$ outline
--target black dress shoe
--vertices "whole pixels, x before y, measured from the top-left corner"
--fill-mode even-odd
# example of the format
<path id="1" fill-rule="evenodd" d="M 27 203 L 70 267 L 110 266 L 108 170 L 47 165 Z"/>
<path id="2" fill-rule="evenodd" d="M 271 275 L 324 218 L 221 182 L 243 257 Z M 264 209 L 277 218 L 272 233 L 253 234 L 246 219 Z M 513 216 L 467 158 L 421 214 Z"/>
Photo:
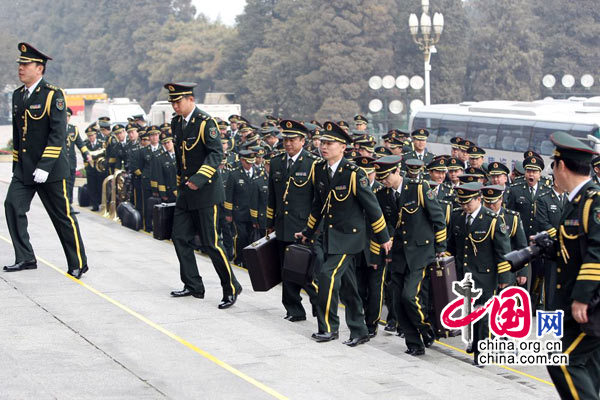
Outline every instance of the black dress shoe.
<path id="1" fill-rule="evenodd" d="M 369 339 L 369 335 L 364 335 L 366 336 L 363 336 L 355 338 L 351 338 L 348 340 L 342 343 L 348 346 L 353 347 L 367 342 L 371 339 Z"/>
<path id="2" fill-rule="evenodd" d="M 97 206 L 93 206 L 91 209 L 91 211 L 97 212 L 98 210 L 99 212 L 99 207 Z"/>
<path id="3" fill-rule="evenodd" d="M 80 279 L 83 274 L 89 270 L 88 266 L 87 265 L 82 268 L 69 271 L 68 270 L 68 274 L 72 276 L 77 279 Z"/>
<path id="4" fill-rule="evenodd" d="M 290 317 L 286 318 L 288 321 L 293 322 L 305 321 L 306 320 L 306 316 L 288 316 Z"/>
<path id="5" fill-rule="evenodd" d="M 395 320 L 390 322 L 388 322 L 384 328 L 384 331 L 390 333 L 395 333 L 397 329 Z"/>
<path id="6" fill-rule="evenodd" d="M 422 335 L 423 342 L 425 347 L 428 348 L 434 343 L 435 339 L 435 334 L 434 332 L 431 328 L 423 334 Z"/>
<path id="7" fill-rule="evenodd" d="M 3 270 L 7 272 L 13 272 L 30 269 L 36 269 L 37 267 L 37 261 L 35 259 L 31 260 L 18 262 L 12 265 L 6 266 L 4 266 Z"/>
<path id="8" fill-rule="evenodd" d="M 396 336 L 399 336 L 400 338 L 404 338 L 405 336 L 404 332 L 400 331 L 399 330 L 396 334 Z"/>
<path id="9" fill-rule="evenodd" d="M 313 317 L 317 317 L 317 307 L 313 305 L 312 306 L 312 313 Z"/>
<path id="10" fill-rule="evenodd" d="M 194 296 L 192 297 L 203 299 L 204 297 L 204 292 L 193 292 L 186 288 L 182 289 L 184 290 L 178 291 L 173 291 L 169 294 L 174 297 L 179 297 Z"/>
<path id="11" fill-rule="evenodd" d="M 410 347 L 404 352 L 409 355 L 416 356 L 424 355 L 425 353 L 425 349 L 423 348 L 410 348 Z"/>
<path id="12" fill-rule="evenodd" d="M 234 305 L 237 299 L 237 295 L 227 295 L 229 296 L 224 297 L 221 302 L 218 306 L 219 309 L 226 309 Z"/>
<path id="13" fill-rule="evenodd" d="M 467 347 L 465 351 L 468 354 L 473 354 L 474 350 L 473 352 L 473 346 L 471 342 Z"/>
<path id="14" fill-rule="evenodd" d="M 313 333 L 311 337 L 316 341 L 319 342 L 326 342 L 338 339 L 339 335 L 338 332 L 328 332 L 326 333 Z"/>
<path id="15" fill-rule="evenodd" d="M 378 330 L 378 326 L 376 325 L 374 326 L 368 326 L 368 334 L 369 338 L 374 338 L 377 334 Z"/>
<path id="16" fill-rule="evenodd" d="M 80 212 L 75 210 L 74 210 L 70 212 L 72 213 L 70 214 L 75 215 L 80 214 Z"/>

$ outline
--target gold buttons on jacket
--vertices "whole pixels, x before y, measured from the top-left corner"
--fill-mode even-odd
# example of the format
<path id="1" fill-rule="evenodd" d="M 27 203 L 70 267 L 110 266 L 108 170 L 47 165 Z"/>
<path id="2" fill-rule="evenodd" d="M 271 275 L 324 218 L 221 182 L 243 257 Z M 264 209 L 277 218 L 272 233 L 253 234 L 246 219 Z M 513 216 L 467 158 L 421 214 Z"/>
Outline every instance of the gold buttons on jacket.
<path id="1" fill-rule="evenodd" d="M 557 289 L 560 289 L 561 287 L 560 283 L 559 285 L 558 283 L 556 286 Z"/>
<path id="2" fill-rule="evenodd" d="M 557 268 L 557 272 L 560 273 L 561 272 L 561 268 Z"/>

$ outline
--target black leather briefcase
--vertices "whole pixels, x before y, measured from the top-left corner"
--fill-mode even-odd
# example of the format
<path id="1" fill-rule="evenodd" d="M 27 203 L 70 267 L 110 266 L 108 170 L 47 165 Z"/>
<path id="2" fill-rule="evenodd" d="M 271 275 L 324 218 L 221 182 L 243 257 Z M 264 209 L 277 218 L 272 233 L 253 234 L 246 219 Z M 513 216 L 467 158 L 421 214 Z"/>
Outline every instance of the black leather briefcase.
<path id="1" fill-rule="evenodd" d="M 275 232 L 265 236 L 247 246 L 243 250 L 242 257 L 243 255 L 244 265 L 248 270 L 250 277 L 252 286 L 254 291 L 261 292 L 267 291 L 281 282 L 281 271 L 279 254 L 276 242 L 276 237 Z"/>
<path id="2" fill-rule="evenodd" d="M 173 224 L 175 207 L 175 203 L 162 203 L 154 205 L 153 210 L 152 218 L 153 222 L 153 236 L 155 239 L 162 240 L 171 239 Z"/>
<path id="3" fill-rule="evenodd" d="M 302 244 L 297 243 L 288 246 L 285 251 L 282 275 L 282 279 L 283 281 L 295 283 L 302 286 L 309 284 L 313 279 L 314 274 L 315 254 L 313 248 Z"/>
<path id="4" fill-rule="evenodd" d="M 117 208 L 117 214 L 121 221 L 122 226 L 138 231 L 142 228 L 142 220 L 141 216 L 139 212 L 131 203 L 127 202 L 121 202 Z"/>
<path id="5" fill-rule="evenodd" d="M 83 184 L 85 185 L 78 187 L 78 202 L 81 207 L 86 207 L 90 206 L 91 202 L 88 189 L 87 184 Z"/>
<path id="6" fill-rule="evenodd" d="M 429 308 L 429 318 L 435 333 L 438 338 L 456 336 L 460 334 L 460 330 L 449 330 L 443 327 L 440 317 L 443 310 L 446 305 L 456 298 L 452 290 L 453 282 L 457 280 L 455 261 L 454 256 L 437 258 L 435 262 L 427 267 L 430 279 Z"/>

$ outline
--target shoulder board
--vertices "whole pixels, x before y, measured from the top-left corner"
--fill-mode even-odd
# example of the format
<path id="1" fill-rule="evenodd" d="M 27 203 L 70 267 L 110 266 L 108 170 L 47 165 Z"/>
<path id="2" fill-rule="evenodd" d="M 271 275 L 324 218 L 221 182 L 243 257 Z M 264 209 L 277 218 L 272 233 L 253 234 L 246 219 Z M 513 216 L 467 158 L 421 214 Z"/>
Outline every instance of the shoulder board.
<path id="1" fill-rule="evenodd" d="M 47 83 L 46 82 L 45 86 L 50 89 L 58 91 L 61 90 L 60 88 L 54 85 Z"/>
<path id="2" fill-rule="evenodd" d="M 463 211 L 462 208 L 458 207 L 459 208 L 453 208 L 452 213 L 455 214 L 455 213 L 457 214 Z"/>
<path id="3" fill-rule="evenodd" d="M 308 158 L 310 158 L 314 160 L 318 160 L 319 158 L 318 156 L 312 153 L 307 151 L 307 154 L 306 154 Z M 281 153 L 284 154 L 286 153 Z"/>
<path id="4" fill-rule="evenodd" d="M 276 154 L 273 158 L 273 159 L 278 158 L 283 158 L 285 154 L 288 154 L 286 153 L 278 153 L 280 154 Z"/>
<path id="5" fill-rule="evenodd" d="M 597 188 L 588 188 L 586 192 L 586 198 L 591 198 L 597 196 L 599 193 L 600 195 L 600 190 Z"/>
<path id="6" fill-rule="evenodd" d="M 318 166 L 319 165 L 321 165 L 325 164 L 326 160 L 325 159 L 321 159 L 317 161 Z"/>
<path id="7" fill-rule="evenodd" d="M 522 182 L 513 182 L 512 184 L 511 182 L 510 188 L 512 188 L 520 186 L 524 183 Z"/>
<path id="8" fill-rule="evenodd" d="M 422 185 L 426 186 L 426 189 L 429 189 L 431 187 L 428 181 L 426 180 L 419 180 L 424 184 Z"/>
<path id="9" fill-rule="evenodd" d="M 453 204 L 452 203 L 446 200 L 438 200 L 439 203 L 447 205 Z"/>
<path id="10" fill-rule="evenodd" d="M 484 215 L 487 215 L 495 218 L 495 217 L 499 216 L 496 213 L 491 210 L 486 208 L 482 208 L 482 210 L 484 213 Z"/>
<path id="11" fill-rule="evenodd" d="M 414 184 L 418 184 L 422 182 L 422 179 L 420 178 L 405 178 L 408 182 L 406 183 Z"/>
<path id="12" fill-rule="evenodd" d="M 353 170 L 351 171 L 356 171 L 358 168 L 353 162 L 349 161 L 348 164 L 348 169 Z"/>
<path id="13" fill-rule="evenodd" d="M 513 215 L 517 215 L 518 217 L 519 213 L 518 212 L 510 209 L 505 208 L 503 209 L 505 213 L 506 214 Z"/>
<path id="14" fill-rule="evenodd" d="M 21 91 L 24 87 L 26 85 L 21 85 L 21 86 L 14 90 L 13 93 Z"/>
<path id="15" fill-rule="evenodd" d="M 176 115 L 178 116 L 173 117 L 171 121 L 171 123 L 174 121 L 180 121 L 182 117 L 180 115 Z"/>

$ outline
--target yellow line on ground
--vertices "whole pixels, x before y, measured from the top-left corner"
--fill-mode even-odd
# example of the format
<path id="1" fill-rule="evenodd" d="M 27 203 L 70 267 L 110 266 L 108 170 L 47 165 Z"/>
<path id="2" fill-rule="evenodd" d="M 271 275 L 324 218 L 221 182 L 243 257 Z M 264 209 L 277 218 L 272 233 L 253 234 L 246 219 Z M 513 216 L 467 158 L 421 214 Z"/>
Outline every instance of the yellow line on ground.
<path id="1" fill-rule="evenodd" d="M 524 372 L 503 365 L 493 364 L 499 367 L 515 373 L 535 380 L 548 385 L 553 386 L 555 385 L 552 382 L 545 380 Z M 472 355 L 461 349 L 443 342 L 436 340 L 435 343 L 436 343 L 466 355 L 470 356 Z"/>
<path id="2" fill-rule="evenodd" d="M 235 368 L 204 350 L 191 343 L 154 322 L 89 285 L 73 277 L 48 261 L 38 256 L 37 259 L 56 271 L 61 274 L 124 311 L 144 323 L 183 345 L 224 369 L 256 387 L 274 397 L 281 400 L 287 400 L 288 398 L 278 392 Z M 10 240 L 0 234 L 0 239 L 12 245 Z"/>

